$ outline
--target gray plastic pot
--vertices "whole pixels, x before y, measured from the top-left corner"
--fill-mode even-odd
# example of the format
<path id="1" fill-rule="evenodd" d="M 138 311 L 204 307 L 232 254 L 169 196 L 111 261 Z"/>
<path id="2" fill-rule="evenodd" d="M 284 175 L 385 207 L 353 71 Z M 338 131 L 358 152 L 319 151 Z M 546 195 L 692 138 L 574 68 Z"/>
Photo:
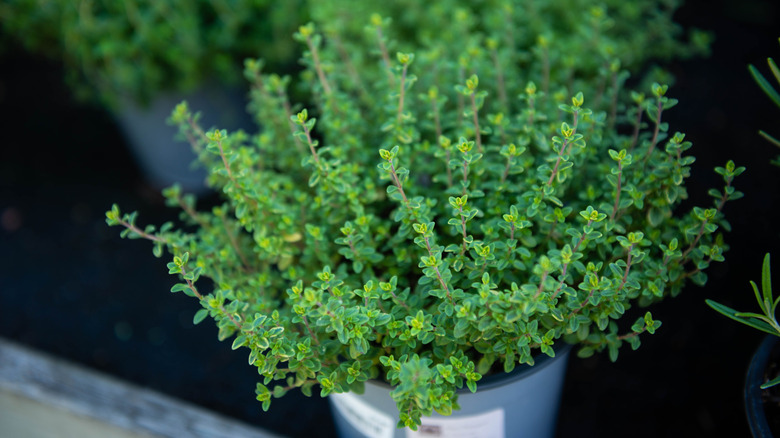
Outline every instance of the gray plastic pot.
<path id="1" fill-rule="evenodd" d="M 395 404 L 390 395 L 392 387 L 382 382 L 372 381 L 366 383 L 364 394 L 330 394 L 329 399 L 339 436 L 343 438 L 400 438 L 423 437 L 452 438 L 506 438 L 519 437 L 550 438 L 554 437 L 558 410 L 568 357 L 572 347 L 568 345 L 557 350 L 555 358 L 540 356 L 533 367 L 521 366 L 511 373 L 485 377 L 478 384 L 478 392 L 472 393 L 466 389 L 458 391 L 458 402 L 461 408 L 450 416 L 443 416 L 434 412 L 432 417 L 424 417 L 418 431 L 397 428 L 398 412 Z"/>
<path id="2" fill-rule="evenodd" d="M 190 111 L 203 113 L 199 123 L 205 130 L 213 127 L 230 131 L 241 128 L 247 130 L 251 124 L 251 119 L 244 109 L 246 104 L 243 92 L 236 90 L 225 90 L 219 87 L 205 88 L 189 93 L 162 93 L 145 107 L 130 99 L 125 99 L 114 115 L 131 151 L 149 183 L 159 190 L 179 182 L 185 192 L 200 194 L 208 192 L 205 185 L 206 171 L 201 167 L 192 166 L 197 157 L 187 142 L 175 140 L 178 129 L 166 123 L 176 105 L 182 101 L 187 99 Z"/>

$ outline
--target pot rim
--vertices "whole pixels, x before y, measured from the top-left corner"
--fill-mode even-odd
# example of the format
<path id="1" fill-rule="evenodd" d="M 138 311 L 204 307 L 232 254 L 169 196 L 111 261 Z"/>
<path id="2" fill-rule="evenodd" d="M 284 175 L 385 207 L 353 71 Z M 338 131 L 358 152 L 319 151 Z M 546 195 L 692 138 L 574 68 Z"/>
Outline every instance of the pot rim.
<path id="1" fill-rule="evenodd" d="M 535 361 L 535 365 L 522 364 L 517 366 L 509 373 L 502 372 L 485 376 L 477 382 L 477 391 L 482 392 L 504 386 L 510 383 L 530 376 L 542 370 L 547 367 L 556 360 L 566 360 L 568 354 L 572 350 L 573 345 L 567 343 L 563 343 L 559 346 L 554 347 L 555 357 L 551 357 L 545 354 L 540 353 L 534 357 Z M 383 380 L 371 379 L 364 383 L 388 389 L 392 389 L 395 387 Z M 461 394 L 472 393 L 467 387 L 456 389 L 456 394 Z"/>

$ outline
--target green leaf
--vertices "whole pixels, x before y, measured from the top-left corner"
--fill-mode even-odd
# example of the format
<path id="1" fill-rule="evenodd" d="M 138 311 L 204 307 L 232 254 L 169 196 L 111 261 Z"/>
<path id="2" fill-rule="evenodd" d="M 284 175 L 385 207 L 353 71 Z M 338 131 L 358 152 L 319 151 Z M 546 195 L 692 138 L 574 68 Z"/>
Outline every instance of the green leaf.
<path id="1" fill-rule="evenodd" d="M 709 300 L 705 300 L 706 304 L 723 315 L 748 326 L 772 335 L 778 335 L 778 332 L 770 325 L 762 320 L 743 318 L 739 316 L 737 311 L 731 308 L 708 299 Z"/>
<path id="2" fill-rule="evenodd" d="M 780 384 L 780 376 L 773 378 L 772 380 L 761 385 L 760 386 L 761 389 L 766 389 L 773 386 Z"/>
<path id="3" fill-rule="evenodd" d="M 776 81 L 780 84 L 780 71 L 772 58 L 771 57 L 767 59 L 767 63 L 774 76 Z"/>
<path id="4" fill-rule="evenodd" d="M 748 68 L 752 76 L 759 86 L 770 99 L 780 108 L 780 95 L 766 79 L 753 65 L 749 65 Z M 776 70 L 776 65 L 773 70 Z"/>
<path id="5" fill-rule="evenodd" d="M 767 253 L 764 258 L 763 262 L 762 271 L 762 288 L 764 299 L 764 304 L 763 308 L 765 313 L 771 312 L 773 308 L 772 301 L 773 303 L 772 292 L 771 280 L 770 263 L 770 255 L 771 254 Z"/>
<path id="6" fill-rule="evenodd" d="M 613 344 L 609 344 L 608 347 L 608 355 L 611 362 L 616 362 L 619 352 L 617 345 Z"/>
<path id="7" fill-rule="evenodd" d="M 193 324 L 196 325 L 203 321 L 208 315 L 209 313 L 207 309 L 201 309 L 197 312 L 196 312 L 193 318 Z"/>
<path id="8" fill-rule="evenodd" d="M 664 211 L 660 209 L 656 208 L 650 208 L 647 213 L 647 217 L 650 227 L 657 227 L 663 222 L 664 216 Z"/>
<path id="9" fill-rule="evenodd" d="M 768 141 L 776 146 L 780 147 L 780 140 L 777 139 L 767 133 L 766 132 L 761 130 L 760 132 L 759 130 L 759 135 L 760 135 Z"/>
<path id="10" fill-rule="evenodd" d="M 243 346 L 246 341 L 247 340 L 245 335 L 241 335 L 237 337 L 236 338 L 232 344 L 231 349 L 235 350 Z"/>
<path id="11" fill-rule="evenodd" d="M 174 293 L 184 291 L 189 291 L 190 289 L 188 285 L 184 283 L 177 283 L 171 288 L 171 292 Z"/>

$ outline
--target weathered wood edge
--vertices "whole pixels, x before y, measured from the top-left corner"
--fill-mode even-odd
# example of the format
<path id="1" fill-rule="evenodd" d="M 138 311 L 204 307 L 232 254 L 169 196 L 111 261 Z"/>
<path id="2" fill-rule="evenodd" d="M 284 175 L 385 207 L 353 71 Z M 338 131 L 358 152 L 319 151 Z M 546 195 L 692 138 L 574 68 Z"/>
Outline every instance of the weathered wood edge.
<path id="1" fill-rule="evenodd" d="M 67 410 L 75 414 L 87 416 L 123 428 L 160 437 L 178 438 L 182 437 L 215 438 L 225 437 L 278 438 L 278 436 L 229 418 L 144 388 L 135 386 L 108 376 L 67 362 L 0 338 L 0 390 L 8 390 L 31 399 Z"/>

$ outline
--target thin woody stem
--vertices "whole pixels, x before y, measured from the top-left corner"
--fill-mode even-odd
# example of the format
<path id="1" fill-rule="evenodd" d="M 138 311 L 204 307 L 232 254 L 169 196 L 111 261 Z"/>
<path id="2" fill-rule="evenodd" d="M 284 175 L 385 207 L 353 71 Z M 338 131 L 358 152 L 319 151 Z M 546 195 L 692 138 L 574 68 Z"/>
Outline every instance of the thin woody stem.
<path id="1" fill-rule="evenodd" d="M 248 261 L 246 257 L 238 245 L 238 241 L 236 240 L 236 236 L 230 231 L 228 222 L 224 216 L 220 216 L 221 220 L 230 243 L 235 252 L 239 258 L 245 270 L 249 270 L 250 266 Z"/>
<path id="2" fill-rule="evenodd" d="M 543 271 L 542 274 L 536 294 L 534 295 L 534 299 L 538 298 L 541 293 L 542 292 L 544 287 L 544 283 L 548 275 L 548 271 Z"/>
<path id="3" fill-rule="evenodd" d="M 444 290 L 451 304 L 454 304 L 454 302 L 450 292 L 449 287 L 445 282 L 438 267 L 439 266 L 432 266 L 435 272 L 440 285 Z M 423 236 L 428 252 L 430 257 L 434 257 L 433 251 L 427 236 Z"/>
<path id="4" fill-rule="evenodd" d="M 206 229 L 208 226 L 199 216 L 197 212 L 183 201 L 181 197 L 177 197 L 176 201 L 180 208 L 191 218 L 202 228 Z"/>
<path id="5" fill-rule="evenodd" d="M 622 189 L 621 187 L 622 173 L 622 163 L 618 161 L 618 167 L 617 182 L 615 202 L 613 208 L 613 210 L 610 216 L 610 220 L 614 220 L 616 214 L 618 210 L 620 198 L 620 194 Z"/>
<path id="6" fill-rule="evenodd" d="M 573 138 L 576 133 L 578 121 L 578 113 L 576 110 L 574 113 L 574 118 L 571 137 L 565 139 L 562 145 L 553 169 L 550 177 L 546 185 L 551 186 L 557 173 L 564 154 L 567 153 L 567 149 L 570 145 L 569 138 Z"/>
<path id="7" fill-rule="evenodd" d="M 296 130 L 295 129 L 295 124 L 291 119 L 292 113 L 291 106 L 288 98 L 285 92 L 281 89 L 276 92 L 278 97 L 282 102 L 286 119 L 296 145 L 299 150 L 299 152 L 303 152 L 303 147 L 298 137 L 294 135 Z"/>
<path id="8" fill-rule="evenodd" d="M 199 137 L 207 140 L 205 133 L 199 125 L 195 121 L 190 115 L 187 121 L 188 124 L 193 130 L 197 135 Z M 187 133 L 187 137 L 189 142 L 193 148 L 198 153 L 202 151 L 202 146 L 197 142 L 196 138 L 192 137 L 191 134 Z"/>
<path id="9" fill-rule="evenodd" d="M 316 73 L 326 95 L 330 96 L 332 92 L 331 88 L 328 82 L 321 64 L 318 51 L 313 42 L 310 36 L 306 36 L 306 42 L 311 54 L 315 69 Z"/>
<path id="10" fill-rule="evenodd" d="M 199 301 L 203 301 L 204 297 L 198 290 L 192 280 L 184 279 L 188 287 Z M 241 323 L 238 322 L 232 314 L 228 313 L 224 307 L 220 305 L 219 309 L 221 310 L 224 315 L 226 315 L 236 328 L 241 329 Z M 187 275 L 185 269 L 182 265 L 181 270 L 181 276 Z"/>
<path id="11" fill-rule="evenodd" d="M 612 77 L 612 83 L 613 93 L 611 97 L 610 104 L 610 111 L 608 119 L 608 129 L 611 131 L 614 127 L 616 121 L 617 115 L 617 111 L 619 90 L 618 77 L 617 72 L 613 72 Z"/>
<path id="12" fill-rule="evenodd" d="M 394 184 L 398 189 L 404 203 L 408 210 L 413 213 L 415 222 L 420 223 L 406 196 L 399 179 L 392 161 L 389 161 L 391 168 L 389 172 Z M 432 266 L 436 274 L 437 280 L 445 292 L 450 302 L 454 304 L 453 298 L 452 298 L 449 287 L 445 282 L 437 266 Z M 428 237 L 423 234 L 423 237 L 429 257 L 435 257 Z"/>
<path id="13" fill-rule="evenodd" d="M 685 264 L 689 261 L 688 256 L 693 250 L 696 246 L 703 235 L 707 224 L 711 221 L 704 219 L 702 223 L 696 236 L 687 249 L 683 253 L 681 257 L 681 264 Z M 713 217 L 713 221 L 719 212 L 720 213 L 728 198 L 724 190 L 724 193 L 721 198 L 716 208 L 716 212 Z M 730 179 L 727 183 L 727 187 L 730 187 Z"/>
<path id="14" fill-rule="evenodd" d="M 483 152 L 482 145 L 480 128 L 478 118 L 478 109 L 477 109 L 475 93 L 472 92 L 470 96 L 471 104 L 473 115 L 473 121 L 475 132 L 475 139 L 477 147 L 478 152 L 481 153 Z"/>
<path id="15" fill-rule="evenodd" d="M 657 106 L 657 112 L 655 125 L 653 135 L 647 152 L 644 159 L 643 164 L 647 162 L 652 153 L 655 149 L 659 133 L 660 132 L 661 120 L 663 109 L 663 102 L 659 98 Z"/>
<path id="16" fill-rule="evenodd" d="M 463 180 L 462 178 L 463 186 L 463 191 L 462 195 L 466 195 L 467 194 L 467 190 L 468 176 L 469 170 L 468 161 L 464 160 L 463 163 L 463 170 L 462 168 L 463 176 Z"/>
<path id="17" fill-rule="evenodd" d="M 407 74 L 408 64 L 404 64 L 401 74 L 399 96 L 399 103 L 397 111 L 396 126 L 396 130 L 400 130 L 402 122 L 405 97 L 405 85 Z"/>
<path id="18" fill-rule="evenodd" d="M 314 341 L 316 345 L 320 345 L 318 338 L 313 332 L 311 328 L 307 318 L 306 315 L 302 315 L 302 318 L 310 338 Z"/>
<path id="19" fill-rule="evenodd" d="M 167 245 L 171 245 L 171 242 L 161 237 L 151 234 L 147 233 L 140 229 L 136 226 L 124 220 L 120 219 L 117 221 L 123 226 L 132 232 L 145 239 L 156 242 L 163 243 Z"/>
<path id="20" fill-rule="evenodd" d="M 498 56 L 497 52 L 494 48 L 491 52 L 491 57 L 493 61 L 497 77 L 496 76 L 498 88 L 499 98 L 502 104 L 503 110 L 509 112 L 509 107 L 504 78 L 503 71 L 501 67 Z"/>
<path id="21" fill-rule="evenodd" d="M 318 170 L 322 171 L 325 176 L 328 176 L 328 171 L 323 166 L 319 156 L 315 148 L 314 142 L 311 136 L 311 131 L 305 124 L 301 124 L 303 130 L 306 137 L 308 146 L 317 166 Z"/>
<path id="22" fill-rule="evenodd" d="M 566 274 L 569 263 L 564 263 L 561 276 L 561 279 L 558 286 L 556 290 L 552 296 L 552 299 L 555 299 L 560 293 L 565 283 Z M 572 254 L 576 253 L 581 245 L 585 239 L 585 234 L 583 234 L 578 241 L 572 251 Z M 591 226 L 593 222 L 591 218 L 588 222 L 586 226 L 587 227 Z"/>
<path id="23" fill-rule="evenodd" d="M 461 257 L 465 253 L 467 246 L 467 242 L 466 244 L 467 237 L 466 220 L 464 215 L 463 206 L 459 207 L 459 211 L 461 218 L 462 240 L 462 245 L 460 253 Z"/>
<path id="24" fill-rule="evenodd" d="M 224 151 L 221 139 L 217 139 L 217 143 L 219 150 L 219 152 L 223 162 L 223 164 L 227 172 L 228 177 L 235 185 L 236 181 L 232 174 L 229 163 L 225 154 Z"/>
<path id="25" fill-rule="evenodd" d="M 376 26 L 377 36 L 380 47 L 380 51 L 382 58 L 384 64 L 387 71 L 390 85 L 393 86 L 395 85 L 395 78 L 392 72 L 391 63 L 387 48 L 384 42 L 384 36 L 380 26 Z"/>
<path id="26" fill-rule="evenodd" d="M 511 167 L 512 161 L 513 156 L 507 156 L 507 160 L 506 163 L 500 182 L 503 183 L 505 182 L 508 176 Z"/>
<path id="27" fill-rule="evenodd" d="M 542 84 L 542 91 L 543 89 L 545 100 L 549 93 L 550 71 L 550 63 L 548 49 L 544 46 L 542 57 L 542 77 L 543 75 Z"/>
<path id="28" fill-rule="evenodd" d="M 391 169 L 390 173 L 394 184 L 398 189 L 402 197 L 404 203 L 407 208 L 411 210 L 410 204 L 406 196 L 401 183 L 397 175 L 396 170 L 392 162 L 390 162 Z"/>
<path id="29" fill-rule="evenodd" d="M 641 104 L 637 104 L 637 114 L 635 122 L 632 136 L 629 149 L 628 149 L 630 153 L 636 146 L 638 139 L 643 113 L 642 109 Z"/>
<path id="30" fill-rule="evenodd" d="M 436 142 L 438 143 L 443 133 L 440 121 L 440 114 L 438 104 L 435 99 L 431 99 L 432 107 L 432 111 L 434 119 L 434 123 L 436 136 Z M 449 148 L 446 151 L 446 169 L 447 175 L 448 187 L 451 187 L 453 183 L 452 171 L 449 165 L 450 155 Z"/>

